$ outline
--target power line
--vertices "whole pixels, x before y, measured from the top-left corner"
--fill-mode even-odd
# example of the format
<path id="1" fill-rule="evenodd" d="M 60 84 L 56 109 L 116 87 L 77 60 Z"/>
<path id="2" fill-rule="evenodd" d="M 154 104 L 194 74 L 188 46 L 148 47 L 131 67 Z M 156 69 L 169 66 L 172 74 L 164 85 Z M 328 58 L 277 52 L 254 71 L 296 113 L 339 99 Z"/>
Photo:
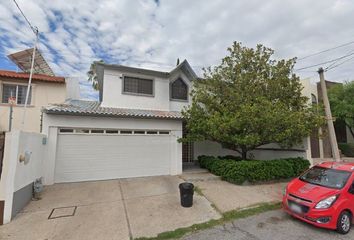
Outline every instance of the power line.
<path id="1" fill-rule="evenodd" d="M 19 10 L 26 21 L 33 32 L 37 37 L 38 32 L 38 28 L 37 27 L 33 27 L 29 20 L 28 19 L 23 12 L 22 9 L 21 9 L 16 1 L 17 0 L 13 0 L 13 1 L 16 5 Z"/>
<path id="2" fill-rule="evenodd" d="M 340 57 L 327 61 L 312 65 L 296 69 L 295 70 L 295 71 L 299 71 L 310 68 L 314 67 L 319 66 L 330 63 L 337 62 L 337 61 L 347 57 L 350 56 L 354 55 L 354 53 L 350 53 Z"/>
<path id="3" fill-rule="evenodd" d="M 297 59 L 297 60 L 301 60 L 314 56 L 319 55 L 319 54 L 334 50 L 342 47 L 350 45 L 354 43 L 354 41 L 350 41 L 352 42 L 345 43 L 338 46 L 337 46 L 327 49 L 314 53 L 311 54 Z"/>
<path id="4" fill-rule="evenodd" d="M 345 60 L 345 61 L 340 62 L 342 63 L 338 63 L 338 64 L 333 66 L 329 68 L 330 67 L 326 68 L 326 71 L 332 70 L 333 69 L 349 61 L 354 59 L 354 56 L 350 58 Z"/>
<path id="5" fill-rule="evenodd" d="M 342 59 L 340 59 L 336 61 L 331 64 L 324 69 L 326 71 L 332 67 L 332 66 L 336 65 L 336 63 L 340 60 Z M 353 53 L 354 51 L 354 50 L 347 52 L 347 55 Z"/>

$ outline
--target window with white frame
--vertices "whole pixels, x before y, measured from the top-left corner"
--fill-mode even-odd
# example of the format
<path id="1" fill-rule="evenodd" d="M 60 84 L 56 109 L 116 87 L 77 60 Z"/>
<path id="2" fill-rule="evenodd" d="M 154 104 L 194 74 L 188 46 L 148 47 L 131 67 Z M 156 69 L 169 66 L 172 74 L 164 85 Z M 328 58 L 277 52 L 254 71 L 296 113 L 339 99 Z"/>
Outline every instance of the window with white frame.
<path id="1" fill-rule="evenodd" d="M 152 79 L 148 79 L 133 77 L 125 76 L 123 80 L 123 92 L 125 93 L 129 93 L 145 95 L 153 95 L 153 81 Z"/>
<path id="2" fill-rule="evenodd" d="M 2 103 L 9 103 L 9 99 L 11 102 L 11 98 L 17 104 L 21 105 L 25 104 L 25 100 L 27 92 L 27 86 L 25 85 L 5 84 L 3 84 L 2 87 Z M 28 100 L 27 104 L 31 104 L 31 95 L 32 89 L 30 89 Z"/>
<path id="3" fill-rule="evenodd" d="M 171 99 L 176 100 L 188 100 L 188 87 L 186 83 L 180 78 L 177 78 L 171 85 Z"/>

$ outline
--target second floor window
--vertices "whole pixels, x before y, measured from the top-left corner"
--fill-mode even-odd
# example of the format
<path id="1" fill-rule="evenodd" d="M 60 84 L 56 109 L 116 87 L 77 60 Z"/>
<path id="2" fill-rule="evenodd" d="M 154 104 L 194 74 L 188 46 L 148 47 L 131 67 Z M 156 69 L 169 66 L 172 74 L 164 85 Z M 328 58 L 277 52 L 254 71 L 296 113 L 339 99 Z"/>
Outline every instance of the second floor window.
<path id="1" fill-rule="evenodd" d="M 188 87 L 186 83 L 180 78 L 176 79 L 171 85 L 171 99 L 180 100 L 188 100 Z"/>
<path id="2" fill-rule="evenodd" d="M 125 76 L 123 82 L 123 92 L 128 93 L 132 93 L 146 95 L 153 95 L 153 80 L 151 79 L 147 79 L 132 77 Z"/>
<path id="3" fill-rule="evenodd" d="M 2 103 L 9 103 L 9 101 L 14 100 L 16 104 L 23 105 L 25 104 L 25 100 L 27 91 L 27 86 L 23 85 L 4 84 L 2 87 Z M 29 96 L 27 104 L 30 105 L 31 103 L 31 90 L 30 88 Z"/>

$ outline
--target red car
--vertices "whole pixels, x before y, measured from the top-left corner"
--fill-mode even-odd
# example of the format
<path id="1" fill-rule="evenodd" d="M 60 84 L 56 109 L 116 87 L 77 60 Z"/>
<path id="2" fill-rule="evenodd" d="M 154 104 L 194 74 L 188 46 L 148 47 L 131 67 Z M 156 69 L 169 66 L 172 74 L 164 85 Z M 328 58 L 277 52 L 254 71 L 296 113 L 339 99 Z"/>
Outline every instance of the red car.
<path id="1" fill-rule="evenodd" d="M 325 162 L 315 166 L 308 170 L 299 177 L 291 181 L 284 190 L 283 201 L 283 209 L 291 215 L 301 220 L 316 226 L 336 230 L 342 234 L 347 234 L 350 230 L 353 222 L 354 206 L 354 173 L 354 163 Z"/>

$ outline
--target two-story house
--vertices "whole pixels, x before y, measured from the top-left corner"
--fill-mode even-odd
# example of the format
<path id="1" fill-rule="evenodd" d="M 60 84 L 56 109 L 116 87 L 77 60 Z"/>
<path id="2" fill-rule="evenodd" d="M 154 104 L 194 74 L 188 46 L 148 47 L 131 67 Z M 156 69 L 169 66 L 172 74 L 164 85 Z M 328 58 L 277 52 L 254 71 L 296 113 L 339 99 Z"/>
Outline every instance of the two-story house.
<path id="1" fill-rule="evenodd" d="M 99 89 L 99 101 L 70 100 L 63 104 L 55 104 L 44 109 L 43 122 L 43 131 L 48 137 L 47 143 L 48 155 L 45 163 L 44 180 L 47 185 L 60 182 L 70 182 L 159 175 L 176 175 L 182 173 L 182 163 L 191 162 L 200 155 L 239 155 L 236 152 L 222 148 L 220 144 L 208 141 L 185 144 L 176 141 L 185 134 L 184 122 L 181 113 L 182 108 L 188 105 L 191 101 L 190 97 L 193 81 L 198 81 L 197 75 L 186 60 L 169 72 L 157 71 L 118 65 L 98 64 L 96 69 Z M 281 157 L 306 156 L 305 148 L 292 151 L 284 152 L 277 146 L 270 145 L 252 152 L 257 159 L 263 159 Z"/>
<path id="2" fill-rule="evenodd" d="M 48 105 L 48 104 L 64 102 L 66 98 L 66 86 L 64 77 L 58 77 L 39 74 L 33 74 L 31 87 L 28 100 L 26 111 L 24 125 L 23 122 L 23 117 L 24 107 L 28 84 L 29 73 L 25 73 L 5 70 L 0 70 L 0 132 L 10 131 L 12 129 L 20 129 L 31 132 L 40 132 L 42 123 L 41 118 L 41 108 Z"/>
<path id="3" fill-rule="evenodd" d="M 48 155 L 45 168 L 45 181 L 47 185 L 57 182 L 69 182 L 130 177 L 161 175 L 174 175 L 182 173 L 182 151 L 185 161 L 191 161 L 191 147 L 186 144 L 181 144 L 176 140 L 183 135 L 183 120 L 180 110 L 188 104 L 193 80 L 198 78 L 186 60 L 170 72 L 155 71 L 118 65 L 98 64 L 96 69 L 99 86 L 99 101 L 70 100 L 65 103 L 52 105 L 44 109 L 43 122 L 43 132 L 48 135 Z"/>

